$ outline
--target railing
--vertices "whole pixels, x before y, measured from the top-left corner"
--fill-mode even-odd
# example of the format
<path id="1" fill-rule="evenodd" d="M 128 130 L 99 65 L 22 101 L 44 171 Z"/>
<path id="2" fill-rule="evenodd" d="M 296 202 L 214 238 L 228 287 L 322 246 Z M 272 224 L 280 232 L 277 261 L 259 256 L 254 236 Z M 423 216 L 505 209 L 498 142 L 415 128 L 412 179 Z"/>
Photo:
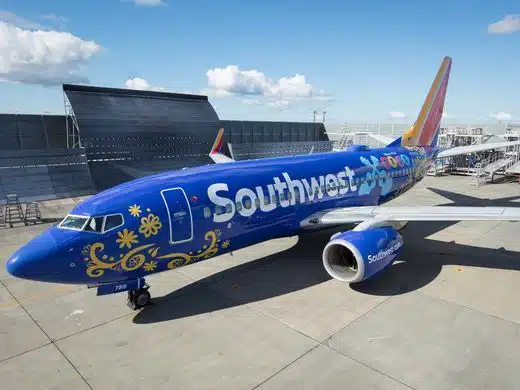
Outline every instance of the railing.
<path id="1" fill-rule="evenodd" d="M 474 173 L 470 176 L 470 185 L 473 185 L 478 187 L 486 182 L 486 174 L 482 163 L 476 163 L 475 165 L 475 169 Z"/>
<path id="2" fill-rule="evenodd" d="M 512 147 L 512 151 L 509 151 L 502 155 L 498 153 L 495 153 L 475 165 L 475 170 L 470 179 L 470 184 L 479 186 L 488 182 L 492 182 L 495 174 L 503 173 L 506 177 L 508 174 L 508 170 L 515 165 L 520 162 L 520 146 L 517 145 Z M 505 163 L 492 166 L 501 160 Z"/>

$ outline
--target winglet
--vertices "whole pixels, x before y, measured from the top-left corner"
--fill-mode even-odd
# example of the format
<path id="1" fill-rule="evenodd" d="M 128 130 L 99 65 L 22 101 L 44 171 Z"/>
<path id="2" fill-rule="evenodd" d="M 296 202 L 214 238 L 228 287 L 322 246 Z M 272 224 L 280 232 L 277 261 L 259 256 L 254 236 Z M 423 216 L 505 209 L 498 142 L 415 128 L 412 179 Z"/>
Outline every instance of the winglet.
<path id="1" fill-rule="evenodd" d="M 224 132 L 224 128 L 221 128 L 218 133 L 209 155 L 210 158 L 216 163 L 222 163 L 233 162 L 236 161 L 221 153 L 221 151 L 223 144 Z"/>

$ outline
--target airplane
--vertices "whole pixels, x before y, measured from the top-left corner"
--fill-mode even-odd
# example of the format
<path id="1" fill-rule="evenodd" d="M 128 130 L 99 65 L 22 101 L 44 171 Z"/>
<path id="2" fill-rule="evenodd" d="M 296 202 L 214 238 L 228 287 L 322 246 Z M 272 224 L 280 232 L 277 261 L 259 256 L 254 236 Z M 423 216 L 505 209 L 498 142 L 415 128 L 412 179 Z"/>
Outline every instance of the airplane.
<path id="1" fill-rule="evenodd" d="M 520 221 L 520 208 L 502 207 L 392 206 L 383 204 L 409 191 L 424 178 L 430 166 L 437 159 L 520 144 L 520 141 L 442 148 L 437 143 L 452 61 L 448 55 L 443 59 L 415 122 L 402 136 L 379 148 L 370 148 L 365 145 L 349 145 L 343 150 L 292 156 L 236 161 L 223 153 L 223 129 L 219 130 L 209 154 L 214 163 L 151 175 L 120 184 L 90 197 L 77 205 L 60 223 L 49 228 L 16 251 L 7 261 L 7 272 L 18 278 L 53 283 L 85 285 L 97 289 L 97 295 L 127 292 L 128 305 L 136 311 L 152 302 L 145 278 L 149 275 L 185 266 L 272 239 L 293 236 L 333 227 L 350 226 L 346 230 L 333 235 L 322 251 L 323 266 L 331 277 L 347 283 L 356 283 L 374 277 L 396 261 L 404 245 L 401 232 L 409 221 L 452 221 L 475 220 Z"/>

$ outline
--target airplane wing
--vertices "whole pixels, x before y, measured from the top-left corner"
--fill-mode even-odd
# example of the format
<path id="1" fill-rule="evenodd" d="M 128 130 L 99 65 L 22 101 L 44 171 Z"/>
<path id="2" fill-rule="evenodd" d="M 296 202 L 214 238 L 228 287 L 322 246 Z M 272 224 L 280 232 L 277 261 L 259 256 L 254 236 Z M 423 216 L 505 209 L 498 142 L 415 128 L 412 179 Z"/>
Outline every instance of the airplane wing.
<path id="1" fill-rule="evenodd" d="M 520 221 L 520 207 L 490 207 L 428 206 L 361 206 L 363 207 L 342 208 L 315 213 L 302 221 L 300 226 L 307 227 L 321 225 L 335 225 L 362 222 L 375 219 L 387 221 L 468 221 L 482 220 L 499 221 Z"/>
<path id="2" fill-rule="evenodd" d="M 520 141 L 514 141 L 510 142 L 504 142 L 483 144 L 464 146 L 455 147 L 448 149 L 442 150 L 438 152 L 435 158 L 439 159 L 442 158 L 473 153 L 488 150 L 503 148 L 507 147 L 512 146 L 520 145 Z"/>
<path id="3" fill-rule="evenodd" d="M 209 157 L 216 163 L 226 163 L 235 162 L 235 160 L 229 157 L 222 153 L 221 152 L 221 151 L 223 144 L 224 128 L 221 128 L 219 131 L 212 148 L 209 154 Z"/>

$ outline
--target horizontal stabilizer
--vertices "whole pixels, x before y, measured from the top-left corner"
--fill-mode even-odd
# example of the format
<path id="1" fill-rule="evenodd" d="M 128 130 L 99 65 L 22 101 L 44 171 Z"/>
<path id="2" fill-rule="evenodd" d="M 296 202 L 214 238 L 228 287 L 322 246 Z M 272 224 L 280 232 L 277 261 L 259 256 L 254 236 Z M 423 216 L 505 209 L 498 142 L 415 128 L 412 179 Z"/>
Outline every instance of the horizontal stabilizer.
<path id="1" fill-rule="evenodd" d="M 437 152 L 436 159 L 449 157 L 474 153 L 489 150 L 503 148 L 507 147 L 512 146 L 520 145 L 520 141 L 514 141 L 510 142 L 504 142 L 483 144 L 464 146 L 455 147 Z"/>
<path id="2" fill-rule="evenodd" d="M 394 140 L 390 143 L 385 146 L 387 147 L 396 147 L 400 146 L 402 141 L 402 137 L 398 137 L 398 138 Z"/>
<path id="3" fill-rule="evenodd" d="M 301 224 L 302 227 L 316 225 L 336 225 L 361 222 L 372 219 L 378 219 L 386 221 L 474 221 L 478 220 L 499 221 L 520 221 L 520 207 L 470 207 L 448 206 L 365 206 L 361 207 L 343 208 L 327 211 L 319 212 L 305 219 Z"/>
<path id="4" fill-rule="evenodd" d="M 209 154 L 209 157 L 216 163 L 224 163 L 235 162 L 235 160 L 223 154 L 221 151 L 223 144 L 224 128 L 221 128 L 218 133 L 215 141 L 211 150 Z"/>
<path id="5" fill-rule="evenodd" d="M 388 145 L 393 143 L 395 140 L 396 139 L 392 138 L 377 134 L 369 133 L 368 135 L 375 140 L 384 145 Z"/>

